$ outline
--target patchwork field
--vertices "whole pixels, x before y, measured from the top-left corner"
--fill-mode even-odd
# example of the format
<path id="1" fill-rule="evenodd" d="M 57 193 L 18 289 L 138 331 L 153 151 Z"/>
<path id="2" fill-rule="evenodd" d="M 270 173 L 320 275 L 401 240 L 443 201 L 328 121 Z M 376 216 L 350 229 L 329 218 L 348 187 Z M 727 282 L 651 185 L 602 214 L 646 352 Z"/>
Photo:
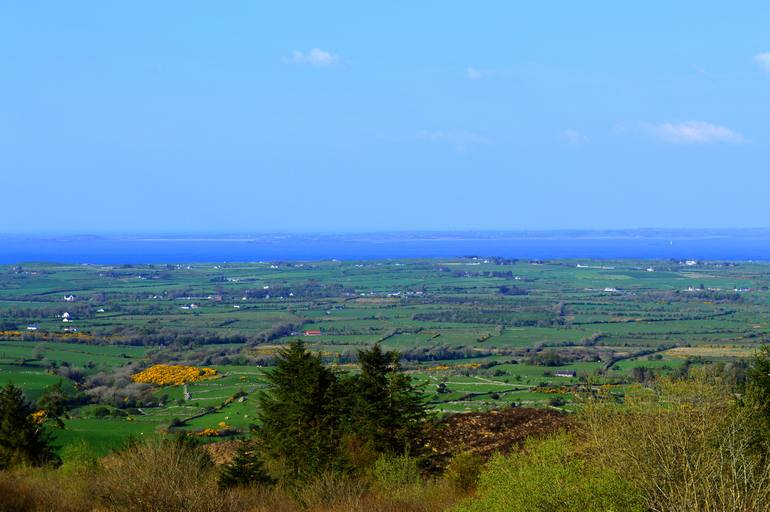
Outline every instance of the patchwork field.
<path id="1" fill-rule="evenodd" d="M 177 430 L 204 437 L 239 435 L 258 422 L 257 402 L 276 352 L 287 342 L 300 338 L 341 371 L 356 371 L 355 351 L 375 343 L 402 353 L 402 366 L 424 390 L 427 403 L 438 412 L 457 412 L 525 405 L 573 409 L 576 394 L 604 385 L 621 395 L 624 384 L 657 373 L 672 373 L 694 364 L 717 361 L 738 366 L 770 337 L 770 265 L 746 262 L 614 261 L 524 261 L 477 257 L 426 260 L 283 262 L 116 266 L 32 264 L 0 267 L 0 384 L 9 381 L 21 386 L 33 401 L 60 381 L 70 409 L 58 434 L 60 445 L 83 439 L 106 450 L 130 437 Z M 132 376 L 158 363 L 216 369 L 216 377 L 181 385 L 158 385 L 133 382 Z"/>

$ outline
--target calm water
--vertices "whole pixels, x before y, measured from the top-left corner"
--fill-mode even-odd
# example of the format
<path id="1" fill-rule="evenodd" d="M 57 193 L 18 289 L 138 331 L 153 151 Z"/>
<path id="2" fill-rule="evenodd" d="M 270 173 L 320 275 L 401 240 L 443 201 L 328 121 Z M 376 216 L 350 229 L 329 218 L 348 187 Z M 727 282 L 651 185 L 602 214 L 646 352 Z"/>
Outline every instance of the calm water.
<path id="1" fill-rule="evenodd" d="M 294 237 L 283 239 L 247 240 L 210 239 L 206 240 L 150 240 L 113 238 L 27 239 L 16 238 L 0 239 L 0 264 L 38 261 L 72 263 L 133 263 L 316 260 L 324 259 L 357 260 L 385 258 L 440 257 L 475 255 L 517 258 L 618 258 L 744 260 L 770 260 L 770 238 L 709 238 L 695 239 L 621 238 L 563 238 L 533 239 L 492 238 L 472 239 L 406 239 L 324 238 L 318 239 Z"/>

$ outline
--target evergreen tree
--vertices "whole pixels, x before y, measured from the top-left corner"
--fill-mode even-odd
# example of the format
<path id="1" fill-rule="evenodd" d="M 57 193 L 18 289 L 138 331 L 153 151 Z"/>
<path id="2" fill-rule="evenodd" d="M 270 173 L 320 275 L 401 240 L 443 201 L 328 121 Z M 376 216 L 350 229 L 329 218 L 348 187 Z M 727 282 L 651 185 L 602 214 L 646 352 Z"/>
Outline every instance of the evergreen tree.
<path id="1" fill-rule="evenodd" d="M 51 461 L 55 458 L 50 443 L 50 437 L 43 429 L 42 425 L 33 418 L 34 409 L 24 396 L 21 389 L 9 383 L 0 390 L 0 470 L 17 465 L 25 464 L 38 466 Z"/>
<path id="2" fill-rule="evenodd" d="M 61 418 L 66 415 L 67 408 L 66 405 L 67 398 L 62 388 L 62 382 L 58 381 L 57 383 L 47 388 L 38 400 L 37 403 L 38 408 L 45 411 L 46 417 L 55 421 L 59 428 L 64 428 L 64 424 Z"/>
<path id="3" fill-rule="evenodd" d="M 370 349 L 359 351 L 358 356 L 361 373 L 353 378 L 353 395 L 350 416 L 350 429 L 378 452 L 385 452 L 419 454 L 423 446 L 423 428 L 426 417 L 425 405 L 421 394 L 414 387 L 410 377 L 400 371 L 400 356 L 398 352 L 392 351 L 384 352 L 378 344 Z"/>
<path id="4" fill-rule="evenodd" d="M 292 479 L 318 474 L 335 466 L 340 460 L 340 439 L 339 418 L 342 399 L 336 374 L 323 365 L 320 357 L 307 351 L 302 341 L 291 342 L 287 348 L 279 352 L 275 369 L 265 375 L 269 382 L 269 389 L 260 396 L 260 412 L 261 426 L 258 433 L 266 454 L 283 464 L 287 478 Z"/>
<path id="5" fill-rule="evenodd" d="M 262 461 L 258 447 L 252 442 L 243 442 L 239 447 L 232 462 L 226 465 L 220 474 L 219 481 L 220 488 L 227 488 L 237 486 L 268 485 L 274 483 L 274 481 L 267 472 Z"/>

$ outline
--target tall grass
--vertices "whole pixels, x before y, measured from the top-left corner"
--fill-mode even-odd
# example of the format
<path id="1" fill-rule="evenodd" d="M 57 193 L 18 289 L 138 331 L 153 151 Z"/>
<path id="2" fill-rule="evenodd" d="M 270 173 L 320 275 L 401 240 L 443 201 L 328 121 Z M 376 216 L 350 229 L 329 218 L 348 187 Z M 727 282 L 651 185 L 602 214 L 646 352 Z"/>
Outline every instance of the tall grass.
<path id="1" fill-rule="evenodd" d="M 87 479 L 72 478 L 62 471 L 38 468 L 18 468 L 13 470 L 0 471 L 0 512 L 47 512 L 51 511 L 72 512 L 84 512 L 93 510 L 94 505 Z"/>
<path id="2" fill-rule="evenodd" d="M 410 484 L 399 486 L 397 492 L 390 486 L 391 481 L 379 483 L 368 478 L 361 479 L 337 473 L 327 473 L 291 488 L 273 487 L 254 487 L 222 489 L 218 486 L 218 469 L 213 466 L 204 451 L 194 445 L 157 439 L 132 444 L 125 449 L 93 463 L 93 458 L 79 447 L 67 451 L 72 457 L 59 468 L 31 468 L 0 472 L 0 512 L 105 512 L 109 511 L 134 512 L 298 512 L 302 511 L 321 512 L 440 512 L 457 501 L 458 495 L 442 481 L 411 480 L 415 473 L 409 472 Z"/>

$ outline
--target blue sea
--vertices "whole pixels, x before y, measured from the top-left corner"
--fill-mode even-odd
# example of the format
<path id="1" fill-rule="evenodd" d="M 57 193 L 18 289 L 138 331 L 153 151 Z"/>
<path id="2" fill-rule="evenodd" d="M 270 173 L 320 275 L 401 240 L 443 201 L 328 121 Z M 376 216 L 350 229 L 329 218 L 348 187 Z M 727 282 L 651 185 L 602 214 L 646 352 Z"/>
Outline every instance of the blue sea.
<path id="1" fill-rule="evenodd" d="M 526 259 L 586 258 L 607 259 L 630 258 L 641 259 L 770 260 L 770 236 L 631 236 L 621 237 L 589 236 L 465 236 L 454 234 L 450 236 L 389 235 L 385 236 L 297 236 L 215 237 L 97 237 L 91 236 L 35 237 L 12 236 L 0 237 L 0 263 L 45 262 L 106 264 L 184 262 L 226 262 L 320 260 L 326 259 L 355 260 L 402 258 L 451 257 L 474 255 Z"/>

